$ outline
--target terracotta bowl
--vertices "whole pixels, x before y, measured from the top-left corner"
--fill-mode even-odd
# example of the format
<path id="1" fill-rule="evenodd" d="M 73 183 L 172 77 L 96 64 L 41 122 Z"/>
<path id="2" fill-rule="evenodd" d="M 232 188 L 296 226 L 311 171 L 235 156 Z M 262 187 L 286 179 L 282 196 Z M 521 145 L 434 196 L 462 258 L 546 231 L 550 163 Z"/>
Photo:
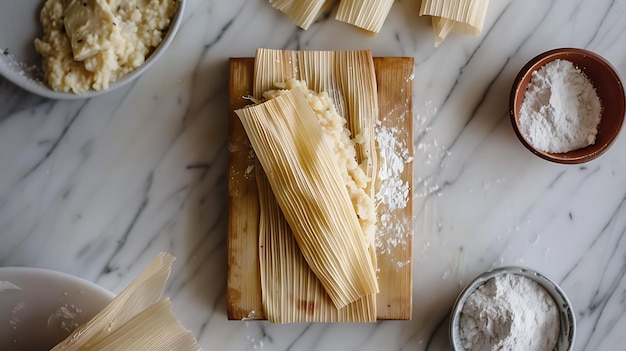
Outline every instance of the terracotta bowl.
<path id="1" fill-rule="evenodd" d="M 578 164 L 590 161 L 598 157 L 608 150 L 619 134 L 624 118 L 626 107 L 624 88 L 616 70 L 608 61 L 597 54 L 587 50 L 575 48 L 561 48 L 542 53 L 531 60 L 523 67 L 514 81 L 510 97 L 510 117 L 514 131 L 519 139 L 526 148 L 539 157 L 553 162 L 565 164 Z M 535 149 L 524 137 L 520 132 L 519 113 L 529 83 L 533 73 L 546 64 L 557 59 L 568 60 L 581 70 L 593 84 L 601 101 L 603 110 L 598 128 L 598 133 L 594 144 L 583 148 L 564 153 L 550 153 Z"/>

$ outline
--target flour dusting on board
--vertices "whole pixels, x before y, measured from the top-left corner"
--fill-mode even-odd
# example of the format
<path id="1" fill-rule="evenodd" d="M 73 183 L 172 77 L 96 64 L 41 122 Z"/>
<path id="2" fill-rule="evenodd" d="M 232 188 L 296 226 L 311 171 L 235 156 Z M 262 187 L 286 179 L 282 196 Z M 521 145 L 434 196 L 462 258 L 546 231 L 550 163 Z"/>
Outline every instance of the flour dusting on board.
<path id="1" fill-rule="evenodd" d="M 401 175 L 404 170 L 405 164 L 412 160 L 407 145 L 403 144 L 398 141 L 398 136 L 401 132 L 398 128 L 380 127 L 377 130 L 376 137 L 379 147 L 379 154 L 381 163 L 378 175 L 380 186 L 376 195 L 377 202 L 381 202 L 387 205 L 389 211 L 405 208 L 408 202 L 409 188 L 409 184 L 401 179 Z"/>
<path id="2" fill-rule="evenodd" d="M 400 245 L 405 245 L 410 225 L 406 219 L 398 222 L 398 217 L 393 215 L 394 211 L 406 208 L 409 202 L 410 187 L 408 181 L 403 180 L 401 176 L 405 169 L 405 164 L 410 163 L 413 159 L 409 151 L 409 147 L 403 137 L 404 131 L 399 128 L 382 126 L 379 121 L 376 130 L 376 138 L 379 149 L 380 166 L 378 176 L 378 190 L 376 194 L 376 202 L 379 209 L 383 206 L 379 220 L 379 229 L 376 241 L 377 253 L 382 254 L 391 254 L 392 249 Z M 411 262 L 395 262 L 398 268 Z"/>

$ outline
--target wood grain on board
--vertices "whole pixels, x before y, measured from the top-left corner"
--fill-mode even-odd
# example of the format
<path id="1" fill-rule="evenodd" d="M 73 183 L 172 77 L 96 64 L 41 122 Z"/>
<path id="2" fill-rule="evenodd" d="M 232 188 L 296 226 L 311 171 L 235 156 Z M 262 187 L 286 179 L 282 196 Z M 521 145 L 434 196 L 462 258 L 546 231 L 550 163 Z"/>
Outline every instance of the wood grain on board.
<path id="1" fill-rule="evenodd" d="M 377 296 L 377 320 L 407 320 L 411 318 L 412 306 L 412 284 L 413 186 L 413 123 L 412 104 L 413 82 L 413 58 L 395 57 L 374 58 L 378 89 L 379 113 L 379 125 L 373 127 L 393 137 L 394 150 L 386 150 L 405 154 L 405 164 L 398 177 L 409 187 L 406 203 L 396 208 L 382 202 L 377 208 L 379 215 L 385 214 L 384 225 L 379 225 L 377 236 L 378 277 L 380 292 Z M 229 106 L 229 201 L 228 238 L 227 313 L 230 320 L 254 320 L 265 319 L 261 298 L 258 241 L 258 224 L 259 218 L 258 195 L 254 169 L 254 153 L 242 125 L 234 111 L 250 103 L 244 97 L 253 95 L 254 58 L 231 58 L 230 63 Z"/>

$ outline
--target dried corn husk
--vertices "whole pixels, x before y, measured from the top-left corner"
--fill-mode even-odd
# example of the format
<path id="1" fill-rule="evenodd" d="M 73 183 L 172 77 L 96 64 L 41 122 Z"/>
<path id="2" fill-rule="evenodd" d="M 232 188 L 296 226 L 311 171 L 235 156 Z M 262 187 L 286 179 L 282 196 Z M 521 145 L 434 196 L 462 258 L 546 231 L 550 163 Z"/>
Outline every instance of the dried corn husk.
<path id="1" fill-rule="evenodd" d="M 169 299 L 160 300 L 166 282 L 171 272 L 171 266 L 175 258 L 167 253 L 161 253 L 152 262 L 132 283 L 119 294 L 101 311 L 87 323 L 79 327 L 63 341 L 50 351 L 73 351 L 136 350 L 167 351 L 171 350 L 190 351 L 197 351 L 201 350 L 191 333 L 182 326 L 172 311 Z"/>
<path id="2" fill-rule="evenodd" d="M 375 269 L 368 251 L 367 244 L 347 191 L 345 181 L 336 165 L 331 146 L 325 138 L 315 115 L 302 91 L 295 89 L 262 104 L 236 111 L 243 125 L 260 162 L 268 177 L 269 182 L 286 219 L 293 231 L 300 248 L 309 265 L 319 279 L 337 308 L 341 308 L 364 296 L 378 292 Z"/>
<path id="3" fill-rule="evenodd" d="M 262 168 L 259 165 L 256 169 L 260 203 L 259 240 L 262 293 L 264 310 L 269 320 L 275 323 L 308 322 L 373 322 L 376 318 L 375 295 L 368 295 L 340 309 L 335 307 L 319 281 L 306 262 L 270 188 Z M 280 84 L 281 90 L 264 92 L 264 97 L 268 99 L 284 94 L 290 89 L 299 89 L 304 92 L 308 103 L 313 109 L 325 136 L 331 142 L 338 167 L 346 181 L 355 212 L 359 215 L 360 224 L 364 231 L 374 231 L 376 215 L 374 201 L 365 191 L 368 185 L 363 170 L 356 164 L 354 142 L 349 138 L 350 132 L 345 126 L 347 121 L 338 114 L 332 101 L 325 92 L 319 93 L 308 90 L 305 82 L 292 79 Z"/>
<path id="4" fill-rule="evenodd" d="M 420 15 L 425 15 L 432 16 L 432 21 L 435 33 L 435 46 L 440 45 L 445 39 L 450 32 L 456 32 L 462 34 L 466 34 L 479 35 L 482 31 L 483 26 L 488 8 L 489 0 L 425 0 L 421 2 Z"/>
<path id="5" fill-rule="evenodd" d="M 320 14 L 324 12 L 335 4 L 336 0 L 309 0 L 305 1 L 299 0 L 269 0 L 270 4 L 275 8 L 286 14 L 294 23 L 305 30 L 318 18 Z"/>
<path id="6" fill-rule="evenodd" d="M 346 118 L 349 130 L 360 138 L 360 143 L 356 145 L 356 158 L 365 173 L 365 177 L 370 180 L 365 189 L 372 200 L 375 192 L 373 181 L 376 177 L 377 161 L 375 146 L 374 126 L 378 117 L 378 110 L 376 94 L 377 89 L 372 57 L 369 51 L 340 52 L 290 51 L 259 49 L 255 59 L 254 96 L 260 100 L 269 89 L 273 88 L 275 83 L 298 79 L 308 82 L 308 88 L 314 91 L 323 91 L 329 93 L 340 114 Z M 302 318 L 313 321 L 372 321 L 375 317 L 375 301 L 371 293 L 339 314 L 335 308 L 323 303 L 313 304 L 314 308 L 301 309 L 299 304 L 283 304 L 281 295 L 264 294 L 266 307 L 269 296 L 284 308 L 277 316 L 267 318 L 274 319 L 282 318 L 282 322 L 297 321 Z M 281 290 L 291 285 L 295 290 L 287 290 L 300 301 L 323 301 L 329 298 L 319 292 L 314 284 L 310 284 L 308 289 L 302 288 L 294 282 L 307 280 L 313 271 L 307 271 L 308 276 L 296 276 L 297 272 L 293 271 L 294 275 L 281 277 L 291 283 L 276 281 L 265 281 L 266 287 L 273 283 L 281 285 Z M 365 229 L 366 244 L 373 266 L 377 266 L 374 241 L 376 213 L 372 206 L 371 214 L 355 209 L 359 214 L 361 227 Z M 288 236 L 277 237 L 288 242 L 279 242 L 275 247 L 279 248 L 290 245 Z M 277 250 L 269 251 L 264 252 L 269 256 L 278 254 Z M 275 269 L 275 265 L 270 264 L 266 268 Z M 302 253 L 294 252 L 295 257 L 300 257 Z M 284 316 L 297 316 L 290 320 Z M 265 293 L 272 288 L 265 288 Z"/>
<path id="7" fill-rule="evenodd" d="M 172 310 L 172 304 L 168 298 L 159 301 L 145 309 L 118 328 L 114 329 L 100 340 L 93 343 L 90 341 L 80 348 L 81 351 L 114 351 L 121 350 L 144 351 L 201 350 L 197 343 L 189 331 L 185 330 L 182 326 Z"/>
<path id="8" fill-rule="evenodd" d="M 339 20 L 353 25 L 371 32 L 378 33 L 380 30 L 395 0 L 342 0 L 339 5 L 335 18 Z"/>
<path id="9" fill-rule="evenodd" d="M 335 306 L 319 280 L 307 264 L 301 252 L 290 228 L 279 207 L 261 166 L 255 166 L 258 185 L 261 213 L 259 227 L 260 232 L 259 243 L 259 252 L 261 272 L 261 289 L 264 310 L 268 320 L 273 323 L 318 322 L 376 322 L 376 302 L 375 295 L 368 295 L 340 309 Z"/>
<path id="10" fill-rule="evenodd" d="M 258 49 L 255 57 L 254 80 L 253 94 L 255 99 L 262 100 L 264 92 L 274 89 L 276 82 L 285 82 L 292 78 L 307 82 L 309 90 L 320 92 L 327 92 L 337 108 L 338 112 L 346 119 L 348 128 L 352 133 L 352 138 L 357 137 L 362 140 L 356 147 L 356 158 L 370 180 L 375 180 L 378 166 L 374 128 L 378 119 L 377 85 L 372 56 L 370 50 L 352 51 L 298 51 L 263 49 Z M 374 185 L 372 181 L 368 191 L 372 198 L 375 194 Z M 373 243 L 374 233 L 366 233 L 369 242 Z"/>

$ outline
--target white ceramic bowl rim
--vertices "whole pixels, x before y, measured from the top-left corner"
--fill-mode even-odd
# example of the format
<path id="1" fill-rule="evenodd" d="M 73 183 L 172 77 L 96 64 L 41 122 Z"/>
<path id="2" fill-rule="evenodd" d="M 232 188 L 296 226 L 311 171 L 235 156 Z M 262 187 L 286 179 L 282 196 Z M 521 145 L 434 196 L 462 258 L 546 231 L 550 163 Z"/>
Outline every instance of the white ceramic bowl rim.
<path id="1" fill-rule="evenodd" d="M 571 303 L 561 288 L 554 282 L 544 275 L 530 268 L 518 266 L 507 266 L 488 271 L 480 275 L 467 285 L 459 295 L 455 303 L 450 316 L 449 335 L 452 349 L 456 351 L 461 351 L 465 350 L 462 345 L 461 340 L 459 323 L 462 309 L 465 302 L 470 295 L 489 280 L 497 276 L 507 274 L 516 274 L 524 276 L 531 279 L 536 282 L 546 290 L 554 300 L 559 310 L 560 322 L 560 333 L 557 345 L 554 351 L 568 351 L 573 348 L 575 336 L 575 315 Z"/>
<path id="2" fill-rule="evenodd" d="M 0 350 L 45 350 L 49 349 L 65 338 L 76 327 L 87 322 L 107 305 L 113 299 L 114 294 L 99 286 L 87 280 L 64 273 L 45 269 L 17 267 L 0 267 L 0 321 L 4 326 L 0 335 Z"/>
<path id="3" fill-rule="evenodd" d="M 141 66 L 129 73 L 110 85 L 107 89 L 96 91 L 92 90 L 81 94 L 59 92 L 51 89 L 38 79 L 38 72 L 28 67 L 28 64 L 19 59 L 13 58 L 12 54 L 8 55 L 2 54 L 8 43 L 0 43 L 0 57 L 0 74 L 15 85 L 23 89 L 46 98 L 68 100 L 86 99 L 109 92 L 128 83 L 136 78 L 146 70 L 162 55 L 173 40 L 182 21 L 186 0 L 176 0 L 177 8 L 173 16 L 169 29 L 161 42 Z M 6 4 L 4 10 L 7 6 L 12 10 L 0 15 L 0 20 L 7 22 L 11 17 L 24 12 L 32 12 L 34 6 L 41 7 L 42 1 L 27 0 L 14 4 Z M 33 43 L 35 36 L 31 38 L 27 36 L 31 42 L 20 46 L 21 55 L 25 61 L 33 61 L 33 56 L 39 56 L 35 51 Z M 30 25 L 29 21 L 19 17 L 13 20 L 13 26 L 23 23 Z M 21 37 L 14 40 L 24 40 L 24 34 L 8 34 L 8 38 Z M 30 29 L 27 33 L 37 33 Z"/>
<path id="4" fill-rule="evenodd" d="M 91 289 L 109 297 L 111 299 L 116 295 L 100 286 L 88 280 L 66 273 L 49 269 L 29 267 L 0 267 L 0 281 L 4 281 L 8 277 L 13 276 L 23 278 L 36 278 L 44 276 L 61 281 L 65 281 L 76 286 L 86 286 Z M 3 291 L 0 288 L 0 293 Z"/>

